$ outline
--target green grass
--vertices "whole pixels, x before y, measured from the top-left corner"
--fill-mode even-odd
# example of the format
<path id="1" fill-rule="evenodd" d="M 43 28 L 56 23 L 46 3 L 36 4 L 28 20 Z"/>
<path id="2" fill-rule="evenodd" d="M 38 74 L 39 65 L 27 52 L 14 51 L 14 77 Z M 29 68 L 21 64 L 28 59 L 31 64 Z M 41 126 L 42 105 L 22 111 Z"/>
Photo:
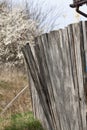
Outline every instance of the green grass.
<path id="1" fill-rule="evenodd" d="M 35 120 L 32 113 L 30 112 L 26 113 L 19 113 L 11 116 L 10 121 L 11 119 L 10 123 L 9 125 L 8 123 L 7 127 L 6 125 L 3 130 L 44 130 L 41 124 L 38 120 Z M 4 119 L 0 119 L 0 122 L 4 121 L 2 120 Z"/>

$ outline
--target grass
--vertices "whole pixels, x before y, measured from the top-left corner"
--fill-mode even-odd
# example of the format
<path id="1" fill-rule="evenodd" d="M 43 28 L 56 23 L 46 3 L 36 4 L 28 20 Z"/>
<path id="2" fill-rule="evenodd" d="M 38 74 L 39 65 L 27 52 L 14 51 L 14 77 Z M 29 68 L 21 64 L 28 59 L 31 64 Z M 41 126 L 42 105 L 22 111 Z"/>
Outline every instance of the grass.
<path id="1" fill-rule="evenodd" d="M 0 81 L 0 88 L 7 89 L 11 89 L 12 83 L 7 81 L 1 80 Z"/>
<path id="2" fill-rule="evenodd" d="M 41 124 L 38 120 L 35 120 L 33 115 L 32 112 L 28 112 L 26 113 L 22 113 L 14 114 L 10 117 L 12 118 L 4 119 L 6 118 L 2 119 L 4 118 L 0 118 L 0 124 L 6 121 L 8 121 L 7 125 L 2 128 L 4 129 L 0 129 L 1 130 L 44 130 Z"/>
<path id="3" fill-rule="evenodd" d="M 42 126 L 38 120 L 35 120 L 33 115 L 32 112 L 26 112 L 28 111 L 32 111 L 31 99 L 30 94 L 30 90 L 28 87 L 23 94 L 18 97 L 18 98 L 2 116 L 1 118 L 0 116 L 0 130 L 43 130 Z M 13 68 L 11 72 L 11 70 L 7 71 L 3 70 L 1 74 L 0 72 L 0 114 L 2 111 L 11 100 L 26 86 L 27 83 L 28 85 L 27 76 L 27 75 L 21 72 L 14 69 L 13 71 Z"/>
<path id="4" fill-rule="evenodd" d="M 9 70 L 4 69 L 0 70 L 1 71 L 0 76 L 0 114 L 2 111 L 13 98 L 28 84 L 27 76 L 26 73 L 24 73 L 19 70 L 19 71 L 15 68 L 13 69 L 7 69 Z M 19 96 L 11 106 L 9 109 L 6 110 L 4 114 L 7 115 L 12 115 L 14 113 L 19 113 L 20 111 L 20 113 L 28 111 L 32 111 L 31 98 L 30 94 L 30 90 L 31 89 L 27 88 L 22 95 Z"/>

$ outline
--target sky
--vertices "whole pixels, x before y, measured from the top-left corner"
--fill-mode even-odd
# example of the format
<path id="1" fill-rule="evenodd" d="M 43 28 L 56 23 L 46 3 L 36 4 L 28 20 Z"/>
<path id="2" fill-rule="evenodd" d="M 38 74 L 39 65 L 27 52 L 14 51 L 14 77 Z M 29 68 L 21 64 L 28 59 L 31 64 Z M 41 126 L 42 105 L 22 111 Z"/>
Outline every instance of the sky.
<path id="1" fill-rule="evenodd" d="M 42 6 L 44 12 L 48 10 L 49 9 L 53 8 L 57 11 L 55 12 L 58 12 L 58 18 L 56 20 L 56 26 L 58 23 L 58 28 L 63 28 L 67 26 L 69 24 L 77 22 L 82 20 L 86 20 L 86 18 L 83 18 L 85 17 L 79 15 L 79 14 L 76 13 L 75 9 L 70 8 L 70 7 L 69 5 L 74 2 L 71 2 L 74 0 L 32 0 L 33 1 L 39 4 L 39 6 Z M 14 4 L 18 3 L 19 5 L 23 6 L 25 1 L 29 1 L 27 2 L 32 1 L 30 0 L 11 0 L 9 1 L 13 1 Z M 85 6 L 81 8 L 83 10 L 87 12 L 87 6 Z M 51 20 L 55 14 L 51 14 L 49 18 Z M 43 5 L 43 1 L 46 3 L 44 4 Z"/>

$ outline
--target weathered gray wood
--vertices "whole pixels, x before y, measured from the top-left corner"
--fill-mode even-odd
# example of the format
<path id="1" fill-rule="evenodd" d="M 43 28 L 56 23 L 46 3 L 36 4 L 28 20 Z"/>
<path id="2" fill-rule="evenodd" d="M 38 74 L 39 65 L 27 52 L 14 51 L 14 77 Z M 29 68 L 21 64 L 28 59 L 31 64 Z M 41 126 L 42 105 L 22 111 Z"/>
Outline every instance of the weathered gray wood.
<path id="1" fill-rule="evenodd" d="M 23 51 L 26 62 L 27 63 L 30 82 L 32 95 L 32 100 L 34 115 L 42 122 L 43 126 L 49 130 L 85 130 L 87 129 L 86 122 L 86 104 L 85 100 L 84 83 L 84 76 L 83 51 L 84 46 L 83 48 L 84 41 L 86 44 L 86 37 L 84 40 L 84 36 L 86 32 L 84 33 L 83 34 L 84 30 L 82 23 L 81 22 L 73 25 L 69 25 L 66 29 L 62 30 L 50 32 L 49 34 L 44 34 L 41 36 L 36 38 L 35 40 L 35 44 L 33 45 L 28 44 L 23 47 Z"/>

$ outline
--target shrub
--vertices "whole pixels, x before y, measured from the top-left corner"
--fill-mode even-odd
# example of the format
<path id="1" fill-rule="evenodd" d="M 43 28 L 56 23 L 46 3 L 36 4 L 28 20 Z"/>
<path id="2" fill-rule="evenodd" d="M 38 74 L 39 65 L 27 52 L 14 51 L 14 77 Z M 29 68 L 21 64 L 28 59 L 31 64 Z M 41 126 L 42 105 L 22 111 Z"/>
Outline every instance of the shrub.
<path id="1" fill-rule="evenodd" d="M 44 130 L 41 124 L 38 120 L 35 120 L 32 113 L 30 112 L 26 113 L 19 113 L 11 116 L 11 121 L 10 125 L 7 126 L 3 129 L 6 130 Z"/>

